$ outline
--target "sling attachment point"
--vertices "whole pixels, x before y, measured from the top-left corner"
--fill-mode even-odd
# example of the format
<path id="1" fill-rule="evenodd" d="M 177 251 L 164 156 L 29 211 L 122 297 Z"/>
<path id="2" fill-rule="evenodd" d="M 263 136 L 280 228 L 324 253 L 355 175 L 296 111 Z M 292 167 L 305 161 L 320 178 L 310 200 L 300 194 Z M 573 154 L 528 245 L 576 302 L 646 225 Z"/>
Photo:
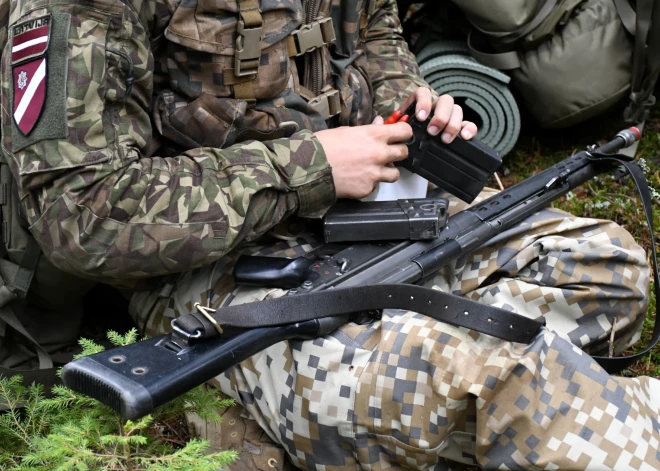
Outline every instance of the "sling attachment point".
<path id="1" fill-rule="evenodd" d="M 324 120 L 326 120 L 340 113 L 341 109 L 341 105 L 339 93 L 337 90 L 332 89 L 308 101 L 309 106 L 321 115 Z"/>
<path id="2" fill-rule="evenodd" d="M 336 39 L 332 18 L 328 17 L 319 19 L 301 27 L 301 28 L 292 32 L 288 39 L 287 48 L 290 57 L 300 56 L 324 46 L 335 41 Z"/>
<path id="3" fill-rule="evenodd" d="M 196 310 L 200 313 L 207 319 L 211 322 L 219 334 L 221 335 L 223 334 L 223 330 L 213 317 L 212 318 L 211 313 L 215 313 L 217 311 L 214 309 L 202 306 L 200 303 L 196 303 L 194 306 Z"/>

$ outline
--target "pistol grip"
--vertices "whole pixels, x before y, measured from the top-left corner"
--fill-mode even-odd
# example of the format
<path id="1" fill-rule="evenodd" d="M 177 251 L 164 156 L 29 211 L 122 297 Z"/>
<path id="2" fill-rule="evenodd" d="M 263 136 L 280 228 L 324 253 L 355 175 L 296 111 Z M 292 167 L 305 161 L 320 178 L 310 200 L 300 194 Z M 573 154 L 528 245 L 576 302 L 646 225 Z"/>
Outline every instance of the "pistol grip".
<path id="1" fill-rule="evenodd" d="M 295 259 L 291 259 L 276 257 L 254 256 L 241 255 L 238 259 L 234 269 L 233 275 L 236 283 L 247 285 L 289 289 L 295 288 L 301 285 L 306 279 L 308 275 L 308 269 L 316 261 L 303 257 L 299 257 Z"/>

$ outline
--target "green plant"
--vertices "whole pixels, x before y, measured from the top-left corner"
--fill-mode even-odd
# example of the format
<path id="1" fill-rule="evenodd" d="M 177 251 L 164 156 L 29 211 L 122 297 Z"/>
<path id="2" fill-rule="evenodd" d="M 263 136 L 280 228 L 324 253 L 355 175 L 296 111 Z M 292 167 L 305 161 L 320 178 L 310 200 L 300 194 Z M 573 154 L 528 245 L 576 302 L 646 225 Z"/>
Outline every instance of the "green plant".
<path id="1" fill-rule="evenodd" d="M 220 399 L 213 391 L 198 387 L 136 422 L 126 421 L 105 405 L 62 386 L 53 386 L 52 397 L 46 397 L 41 385 L 23 386 L 19 376 L 0 380 L 0 404 L 4 404 L 6 411 L 0 417 L 0 469 L 33 470 L 104 470 L 157 471 L 161 470 L 194 471 L 216 470 L 233 462 L 237 457 L 236 452 L 228 451 L 204 455 L 210 443 L 189 437 L 184 418 L 184 413 L 195 413 L 206 420 L 220 422 L 219 411 L 233 405 L 233 401 Z M 137 334 L 134 328 L 125 335 L 110 331 L 107 336 L 113 344 L 119 346 L 136 342 Z M 78 357 L 103 351 L 103 347 L 87 339 L 81 339 L 82 352 Z"/>

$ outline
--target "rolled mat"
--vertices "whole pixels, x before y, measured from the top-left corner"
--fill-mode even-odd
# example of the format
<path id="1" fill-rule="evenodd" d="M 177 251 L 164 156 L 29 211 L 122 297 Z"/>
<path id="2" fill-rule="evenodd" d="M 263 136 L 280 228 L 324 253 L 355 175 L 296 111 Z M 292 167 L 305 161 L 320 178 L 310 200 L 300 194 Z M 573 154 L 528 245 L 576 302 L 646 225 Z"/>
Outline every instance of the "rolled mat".
<path id="1" fill-rule="evenodd" d="M 464 107 L 466 118 L 475 121 L 479 128 L 477 138 L 505 155 L 512 150 L 520 134 L 520 112 L 516 102 L 508 87 L 511 78 L 501 72 L 481 64 L 471 57 L 466 42 L 436 40 L 425 44 L 417 54 L 417 61 L 420 65 L 421 72 L 426 81 L 440 94 L 449 94 Z"/>

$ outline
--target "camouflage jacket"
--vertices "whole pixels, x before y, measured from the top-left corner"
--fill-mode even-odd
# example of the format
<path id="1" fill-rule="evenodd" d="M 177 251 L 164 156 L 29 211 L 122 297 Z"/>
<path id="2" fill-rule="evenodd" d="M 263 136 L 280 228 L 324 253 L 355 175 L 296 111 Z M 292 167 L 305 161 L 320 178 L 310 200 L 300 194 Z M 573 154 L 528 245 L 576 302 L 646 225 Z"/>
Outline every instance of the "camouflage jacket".
<path id="1" fill-rule="evenodd" d="M 20 187 L 22 204 L 30 229 L 47 256 L 59 268 L 78 275 L 115 284 L 192 269 L 213 262 L 245 240 L 253 240 L 290 215 L 320 217 L 335 200 L 331 171 L 323 150 L 313 132 L 330 126 L 359 125 L 391 112 L 417 87 L 426 85 L 401 35 L 395 0 L 302 0 L 191 0 L 0 0 L 0 43 L 2 47 L 2 151 Z M 259 70 L 248 81 L 238 70 Z M 333 98 L 328 109 L 328 101 L 317 106 L 323 93 Z M 256 41 L 250 34 L 257 27 L 262 28 Z"/>

